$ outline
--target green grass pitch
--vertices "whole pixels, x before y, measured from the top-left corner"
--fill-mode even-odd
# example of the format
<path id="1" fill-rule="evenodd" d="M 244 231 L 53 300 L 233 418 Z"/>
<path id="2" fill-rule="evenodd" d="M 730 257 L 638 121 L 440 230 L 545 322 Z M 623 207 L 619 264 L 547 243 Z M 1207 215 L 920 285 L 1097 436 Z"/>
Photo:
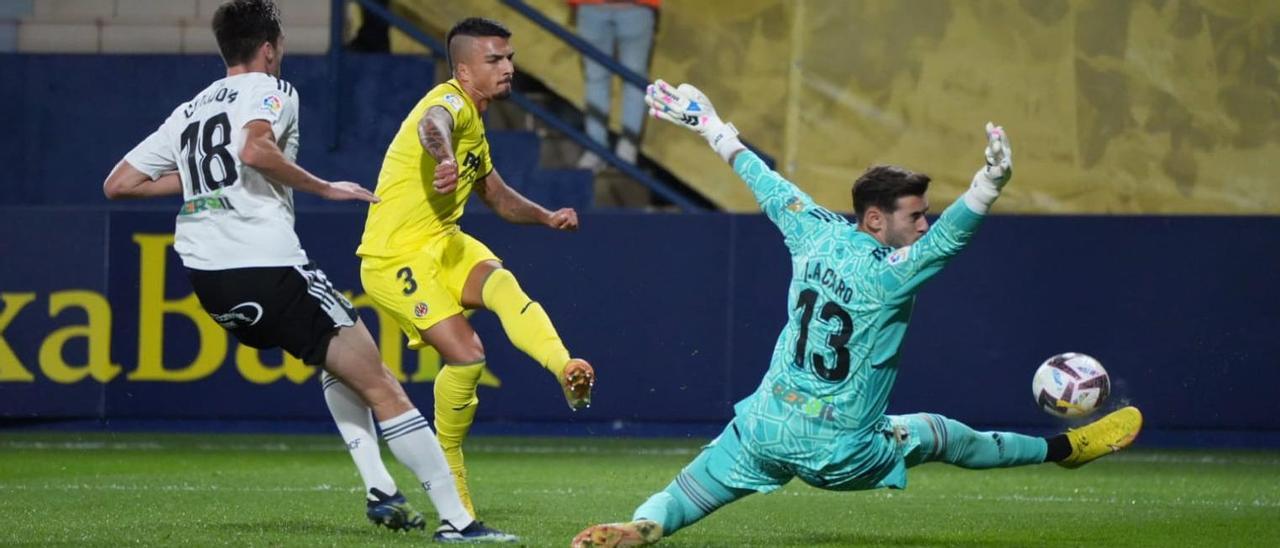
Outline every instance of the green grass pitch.
<path id="1" fill-rule="evenodd" d="M 1071 472 L 1051 465 L 992 471 L 968 471 L 934 463 L 911 470 L 909 490 L 830 494 L 795 482 L 772 495 L 754 495 L 719 511 L 661 544 L 671 546 L 1280 546 L 1280 452 L 1146 451 L 1140 447 Z M 428 535 L 392 533 L 366 523 L 359 480 L 336 436 L 293 436 L 22 433 L 0 432 L 0 544 L 99 546 L 144 545 L 323 546 L 395 546 L 428 543 Z M 575 438 L 475 438 L 469 441 L 468 459 L 472 488 L 483 521 L 522 536 L 526 546 L 567 546 L 571 537 L 589 523 L 627 519 L 636 505 L 667 484 L 698 449 L 698 440 L 630 440 Z M 384 448 L 384 455 L 400 486 L 420 510 L 434 518 L 426 496 Z"/>

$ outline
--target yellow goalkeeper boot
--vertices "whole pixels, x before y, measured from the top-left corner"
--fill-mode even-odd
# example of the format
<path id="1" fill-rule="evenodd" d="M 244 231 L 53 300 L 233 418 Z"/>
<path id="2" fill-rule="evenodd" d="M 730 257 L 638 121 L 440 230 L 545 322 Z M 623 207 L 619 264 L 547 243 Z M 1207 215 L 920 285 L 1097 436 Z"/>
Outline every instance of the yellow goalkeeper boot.
<path id="1" fill-rule="evenodd" d="M 590 407 L 592 389 L 595 380 L 594 371 L 590 364 L 584 360 L 576 358 L 569 360 L 565 366 L 559 380 L 568 404 L 575 411 Z"/>
<path id="2" fill-rule="evenodd" d="M 661 525 L 651 520 L 639 520 L 630 522 L 594 525 L 580 532 L 572 541 L 571 548 L 606 548 L 644 546 L 657 542 L 662 536 L 663 531 Z"/>
<path id="3" fill-rule="evenodd" d="M 1136 407 L 1128 406 L 1113 412 L 1085 426 L 1068 431 L 1066 435 L 1071 445 L 1071 454 L 1057 464 L 1074 469 L 1099 458 L 1116 452 L 1129 446 L 1137 436 L 1142 426 L 1143 420 L 1141 413 Z"/>

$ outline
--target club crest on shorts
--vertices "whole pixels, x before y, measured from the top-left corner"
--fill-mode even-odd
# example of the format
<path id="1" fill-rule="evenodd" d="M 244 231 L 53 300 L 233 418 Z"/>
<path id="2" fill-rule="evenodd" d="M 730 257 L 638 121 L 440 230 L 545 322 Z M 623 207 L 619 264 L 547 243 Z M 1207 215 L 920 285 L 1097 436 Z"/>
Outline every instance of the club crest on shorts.
<path id="1" fill-rule="evenodd" d="M 421 318 L 425 317 L 428 313 L 428 305 L 424 302 L 418 302 L 414 307 L 413 313 L 416 318 Z"/>

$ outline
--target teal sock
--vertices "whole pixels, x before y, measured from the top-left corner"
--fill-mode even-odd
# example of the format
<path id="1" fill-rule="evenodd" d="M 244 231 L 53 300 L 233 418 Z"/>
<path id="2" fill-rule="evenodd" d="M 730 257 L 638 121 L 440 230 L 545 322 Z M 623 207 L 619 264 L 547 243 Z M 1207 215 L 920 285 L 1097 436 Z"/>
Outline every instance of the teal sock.
<path id="1" fill-rule="evenodd" d="M 705 450 L 682 470 L 675 480 L 670 483 L 663 491 L 653 495 L 634 512 L 632 520 L 648 519 L 659 523 L 663 529 L 663 537 L 669 536 L 678 530 L 696 522 L 720 507 L 755 492 L 751 490 L 733 488 L 722 484 L 708 473 L 706 465 L 709 459 L 709 453 Z"/>
<path id="2" fill-rule="evenodd" d="M 919 414 L 911 417 L 921 441 L 920 449 L 928 461 L 944 462 L 971 469 L 984 469 L 1044 463 L 1047 453 L 1047 441 L 1043 438 L 1008 432 L 979 432 L 958 421 L 934 414 Z"/>

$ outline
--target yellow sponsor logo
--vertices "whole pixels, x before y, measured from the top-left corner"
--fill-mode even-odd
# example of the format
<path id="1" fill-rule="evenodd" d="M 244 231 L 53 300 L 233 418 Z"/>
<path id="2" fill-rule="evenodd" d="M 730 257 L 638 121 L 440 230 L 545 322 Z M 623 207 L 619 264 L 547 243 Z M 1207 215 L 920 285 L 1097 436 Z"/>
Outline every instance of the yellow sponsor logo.
<path id="1" fill-rule="evenodd" d="M 137 353 L 132 365 L 112 362 L 113 309 L 107 298 L 99 292 L 80 289 L 52 291 L 47 298 L 47 315 L 52 319 L 80 311 L 85 317 L 84 323 L 59 326 L 42 337 L 35 364 L 23 363 L 5 336 L 5 331 L 37 311 L 30 307 L 42 297 L 35 292 L 0 292 L 0 382 L 34 382 L 38 374 L 56 383 L 71 384 L 91 379 L 106 384 L 122 375 L 129 382 L 194 382 L 208 377 L 225 365 L 234 340 L 201 307 L 194 292 L 175 298 L 164 294 L 166 275 L 166 255 L 174 240 L 172 234 L 139 234 L 132 237 L 140 252 L 138 307 Z M 347 293 L 347 297 L 355 308 L 373 310 L 377 317 L 377 325 L 370 325 L 384 362 L 400 382 L 431 382 L 442 365 L 439 354 L 430 346 L 419 350 L 409 372 L 404 365 L 405 342 L 394 318 L 378 310 L 369 296 Z M 243 379 L 256 384 L 269 384 L 285 380 L 299 385 L 316 375 L 316 369 L 285 353 L 281 363 L 264 363 L 258 350 L 236 343 L 231 363 Z M 187 319 L 195 327 L 197 341 L 195 357 L 184 363 L 166 362 L 165 325 L 173 327 L 173 316 Z M 82 341 L 87 350 L 82 363 L 69 363 L 64 356 L 64 348 L 74 341 Z M 488 386 L 500 386 L 500 380 L 486 372 L 479 383 Z"/>

